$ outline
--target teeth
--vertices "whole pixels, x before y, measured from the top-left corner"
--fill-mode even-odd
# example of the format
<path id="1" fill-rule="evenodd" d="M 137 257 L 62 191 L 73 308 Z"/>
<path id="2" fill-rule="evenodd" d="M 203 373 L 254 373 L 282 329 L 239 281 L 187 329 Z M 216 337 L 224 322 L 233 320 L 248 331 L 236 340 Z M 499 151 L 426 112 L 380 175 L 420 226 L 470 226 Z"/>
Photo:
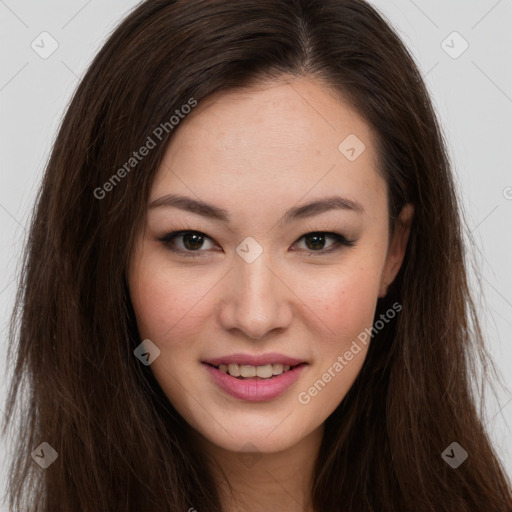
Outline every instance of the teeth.
<path id="1" fill-rule="evenodd" d="M 244 378 L 259 377 L 265 379 L 272 378 L 270 377 L 279 375 L 291 369 L 290 365 L 276 364 L 270 364 L 258 366 L 247 365 L 231 364 L 228 365 L 224 364 L 220 364 L 219 370 L 234 377 Z"/>
<path id="2" fill-rule="evenodd" d="M 241 375 L 240 370 L 240 366 L 237 364 L 229 364 L 228 367 L 228 371 L 230 375 L 234 377 L 238 377 Z"/>
<path id="3" fill-rule="evenodd" d="M 254 377 L 256 376 L 257 371 L 257 367 L 252 366 L 248 365 L 240 365 L 240 376 L 247 378 Z"/>
<path id="4" fill-rule="evenodd" d="M 284 369 L 282 364 L 275 364 L 273 365 L 272 366 L 272 374 L 275 375 L 280 375 L 282 372 L 283 374 Z"/>

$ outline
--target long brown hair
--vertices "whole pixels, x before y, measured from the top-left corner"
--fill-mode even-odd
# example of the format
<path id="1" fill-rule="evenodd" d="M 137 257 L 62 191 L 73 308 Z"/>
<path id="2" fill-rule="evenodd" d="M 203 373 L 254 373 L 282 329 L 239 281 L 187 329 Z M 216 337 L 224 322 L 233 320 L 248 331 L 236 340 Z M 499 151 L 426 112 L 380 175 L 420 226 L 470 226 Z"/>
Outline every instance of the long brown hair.
<path id="1" fill-rule="evenodd" d="M 127 16 L 98 53 L 77 89 L 65 115 L 47 165 L 26 244 L 19 290 L 11 325 L 10 357 L 13 373 L 6 409 L 8 419 L 20 408 L 19 425 L 7 420 L 2 429 L 17 428 L 8 485 L 9 508 L 26 511 L 151 511 L 222 510 L 210 466 L 193 441 L 194 433 L 170 404 L 150 371 L 132 353 L 140 343 L 125 277 L 138 230 L 144 221 L 149 189 L 168 142 L 179 127 L 169 120 L 185 105 L 201 101 L 216 92 L 232 90 L 287 75 L 313 77 L 347 99 L 377 134 L 380 170 L 388 185 L 391 228 L 405 202 L 415 203 L 415 213 L 404 263 L 386 297 L 378 301 L 376 318 L 397 301 L 403 308 L 396 321 L 387 323 L 372 340 L 365 363 L 346 397 L 328 419 L 314 475 L 313 502 L 316 511 L 369 511 L 502 512 L 512 510 L 511 489 L 476 408 L 473 386 L 479 360 L 486 367 L 487 356 L 467 280 L 467 265 L 463 242 L 463 225 L 443 136 L 422 78 L 412 58 L 393 29 L 375 9 L 362 0 L 146 0 Z M 58 453 L 58 460 L 43 470 L 30 454 L 44 441 Z M 470 455 L 456 470 L 440 455 L 455 441 Z M 122 167 L 152 135 L 155 144 L 145 157 Z"/>

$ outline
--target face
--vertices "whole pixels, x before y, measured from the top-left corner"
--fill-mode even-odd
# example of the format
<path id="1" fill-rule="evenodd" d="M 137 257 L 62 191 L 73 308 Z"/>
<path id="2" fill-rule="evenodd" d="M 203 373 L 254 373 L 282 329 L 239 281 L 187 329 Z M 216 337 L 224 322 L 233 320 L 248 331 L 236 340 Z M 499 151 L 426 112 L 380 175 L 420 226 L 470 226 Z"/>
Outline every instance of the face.
<path id="1" fill-rule="evenodd" d="M 239 451 L 249 442 L 261 452 L 274 452 L 290 448 L 318 430 L 346 395 L 362 366 L 368 347 L 360 335 L 372 326 L 378 296 L 383 296 L 402 263 L 412 211 L 409 206 L 401 212 L 405 227 L 388 240 L 388 211 L 386 183 L 378 173 L 374 137 L 368 125 L 349 106 L 318 83 L 304 79 L 288 80 L 209 97 L 182 121 L 167 149 L 150 192 L 145 229 L 140 234 L 129 271 L 129 286 L 141 340 L 149 339 L 161 351 L 150 367 L 164 392 L 180 415 L 205 439 L 224 450 Z M 240 379 L 215 368 L 237 354 L 230 364 L 247 363 L 247 377 L 257 364 L 256 377 Z M 285 370 L 286 358 L 291 358 L 289 372 L 267 379 L 267 372 Z"/>

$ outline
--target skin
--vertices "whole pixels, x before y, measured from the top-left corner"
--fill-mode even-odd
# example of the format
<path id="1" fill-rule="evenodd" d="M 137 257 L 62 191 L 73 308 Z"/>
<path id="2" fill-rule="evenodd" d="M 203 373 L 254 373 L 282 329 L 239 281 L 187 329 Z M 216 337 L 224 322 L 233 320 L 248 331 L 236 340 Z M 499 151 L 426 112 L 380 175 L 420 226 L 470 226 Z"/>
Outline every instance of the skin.
<path id="1" fill-rule="evenodd" d="M 383 297 L 402 264 L 413 213 L 412 204 L 403 208 L 393 239 L 389 240 L 386 184 L 378 172 L 373 132 L 356 111 L 320 83 L 308 78 L 287 78 L 241 90 L 210 96 L 182 121 L 167 149 L 151 190 L 148 204 L 167 194 L 177 193 L 210 203 L 229 211 L 230 225 L 173 207 L 148 208 L 146 224 L 140 234 L 129 270 L 129 286 L 141 339 L 149 339 L 160 348 L 160 354 L 150 366 L 170 402 L 199 435 L 202 448 L 220 463 L 216 472 L 225 510 L 270 511 L 279 504 L 279 511 L 312 510 L 310 500 L 313 465 L 322 439 L 325 421 L 348 392 L 363 364 L 368 348 L 360 343 L 362 349 L 308 404 L 299 403 L 298 394 L 308 390 L 347 350 L 365 328 L 371 329 L 378 297 Z M 255 353 L 276 352 L 299 358 L 309 363 L 293 386 L 275 400 L 262 402 L 244 401 L 227 395 L 213 383 L 200 361 L 237 352 Z M 337 193 L 362 205 L 364 212 L 333 210 L 283 225 L 277 223 L 287 209 Z M 188 229 L 206 234 L 203 244 L 176 238 L 173 247 L 199 255 L 193 259 L 173 252 L 159 239 L 170 232 Z M 310 232 L 335 232 L 357 241 L 353 247 L 342 246 L 331 254 L 318 255 L 318 251 L 337 244 L 329 235 L 317 242 L 303 238 Z M 355 161 L 348 160 L 337 147 L 349 134 L 355 134 L 367 147 Z M 235 250 L 248 235 L 262 246 L 263 254 L 249 264 Z M 222 468 L 234 493 L 231 498 L 220 476 Z"/>

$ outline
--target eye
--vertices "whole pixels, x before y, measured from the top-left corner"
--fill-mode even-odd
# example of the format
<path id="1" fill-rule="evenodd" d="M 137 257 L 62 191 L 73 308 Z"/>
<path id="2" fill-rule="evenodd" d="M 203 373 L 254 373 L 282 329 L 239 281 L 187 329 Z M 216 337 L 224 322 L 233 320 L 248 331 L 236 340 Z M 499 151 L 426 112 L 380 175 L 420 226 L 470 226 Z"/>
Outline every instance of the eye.
<path id="1" fill-rule="evenodd" d="M 350 247 L 355 245 L 356 240 L 349 240 L 339 233 L 323 232 L 311 232 L 304 235 L 298 240 L 304 240 L 306 244 L 306 249 L 318 254 L 322 254 L 331 253 L 341 249 L 343 246 Z M 335 242 L 326 249 L 324 248 L 326 239 L 330 238 Z"/>
<path id="2" fill-rule="evenodd" d="M 176 231 L 171 233 L 170 233 L 159 239 L 162 242 L 171 250 L 187 256 L 196 256 L 195 252 L 205 252 L 200 249 L 204 249 L 204 244 L 206 240 L 212 240 L 203 233 L 196 231 Z M 176 248 L 176 240 L 181 240 L 181 244 L 177 244 L 182 247 Z M 205 247 L 208 249 L 212 247 Z"/>
<path id="3" fill-rule="evenodd" d="M 186 257 L 197 257 L 206 252 L 214 247 L 213 240 L 201 232 L 189 230 L 181 230 L 172 232 L 159 239 L 170 250 Z M 294 244 L 295 245 L 302 240 L 306 242 L 306 249 L 299 249 L 313 253 L 309 256 L 314 256 L 331 253 L 340 250 L 343 246 L 348 247 L 355 245 L 356 240 L 349 240 L 339 233 L 325 232 L 309 232 L 297 240 Z M 324 247 L 327 239 L 335 240 L 327 249 Z"/>

